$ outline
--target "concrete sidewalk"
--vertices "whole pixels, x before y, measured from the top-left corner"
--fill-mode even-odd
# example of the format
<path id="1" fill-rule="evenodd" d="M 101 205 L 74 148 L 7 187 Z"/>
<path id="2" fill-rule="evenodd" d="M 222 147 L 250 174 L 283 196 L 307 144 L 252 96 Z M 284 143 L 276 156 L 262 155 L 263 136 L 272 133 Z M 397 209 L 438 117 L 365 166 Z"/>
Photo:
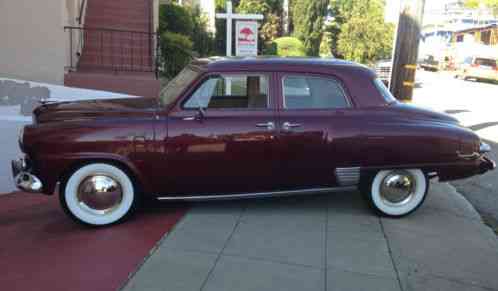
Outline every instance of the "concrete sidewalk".
<path id="1" fill-rule="evenodd" d="M 368 210 L 359 193 L 338 193 L 318 196 L 244 201 L 197 203 L 167 237 L 163 238 L 157 248 L 125 286 L 123 290 L 211 290 L 215 291 L 264 290 L 352 290 L 356 291 L 363 290 L 498 290 L 498 242 L 494 233 L 481 222 L 479 217 L 470 204 L 448 184 L 433 184 L 424 206 L 411 216 L 401 219 L 379 219 Z"/>

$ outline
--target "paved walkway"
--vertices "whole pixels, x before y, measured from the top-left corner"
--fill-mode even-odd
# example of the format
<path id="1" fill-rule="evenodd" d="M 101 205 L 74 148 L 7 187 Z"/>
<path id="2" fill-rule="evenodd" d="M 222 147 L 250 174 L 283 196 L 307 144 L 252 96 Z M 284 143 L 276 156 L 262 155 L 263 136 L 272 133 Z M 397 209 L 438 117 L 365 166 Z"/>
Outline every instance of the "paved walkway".
<path id="1" fill-rule="evenodd" d="M 401 219 L 381 219 L 371 214 L 358 193 L 340 193 L 310 197 L 224 202 L 210 202 L 195 204 L 193 208 L 160 243 L 152 255 L 129 281 L 123 290 L 212 290 L 216 291 L 309 290 L 405 290 L 498 290 L 498 242 L 491 230 L 482 224 L 479 217 L 470 204 L 447 184 L 434 184 L 424 206 L 411 216 Z"/>

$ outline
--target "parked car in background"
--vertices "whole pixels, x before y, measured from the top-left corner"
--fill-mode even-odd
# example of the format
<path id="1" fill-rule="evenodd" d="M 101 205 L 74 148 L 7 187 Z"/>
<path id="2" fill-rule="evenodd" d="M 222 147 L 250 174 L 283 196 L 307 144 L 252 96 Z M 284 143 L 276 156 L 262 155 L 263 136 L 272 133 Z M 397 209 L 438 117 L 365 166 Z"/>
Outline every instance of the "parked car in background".
<path id="1" fill-rule="evenodd" d="M 481 174 L 495 168 L 495 163 L 483 155 L 491 149 L 475 133 L 459 124 L 454 117 L 397 102 L 373 71 L 355 63 L 330 59 L 282 58 L 211 58 L 195 60 L 166 86 L 160 100 L 146 98 L 71 102 L 42 105 L 34 111 L 33 122 L 21 131 L 19 143 L 24 157 L 12 162 L 13 175 L 17 185 L 21 190 L 52 195 L 57 188 L 61 205 L 69 216 L 81 223 L 92 225 L 107 225 L 119 222 L 131 215 L 140 199 L 146 197 L 164 201 L 184 200 L 188 201 L 297 195 L 360 190 L 377 213 L 398 218 L 414 211 L 424 202 L 428 192 L 430 178 L 438 177 L 441 182 Z"/>
<path id="2" fill-rule="evenodd" d="M 427 71 L 431 71 L 435 72 L 441 70 L 442 68 L 443 63 L 439 60 L 433 55 L 426 55 L 426 57 L 422 59 L 419 63 L 420 68 Z"/>
<path id="3" fill-rule="evenodd" d="M 498 69 L 497 60 L 493 58 L 485 57 L 467 57 L 458 67 L 455 77 L 465 79 L 463 80 L 473 79 L 478 81 L 482 80 L 495 82 L 498 81 Z"/>
<path id="4" fill-rule="evenodd" d="M 374 69 L 379 79 L 383 82 L 385 86 L 389 88 L 389 85 L 391 76 L 392 64 L 392 60 L 379 60 L 381 61 L 376 62 Z"/>

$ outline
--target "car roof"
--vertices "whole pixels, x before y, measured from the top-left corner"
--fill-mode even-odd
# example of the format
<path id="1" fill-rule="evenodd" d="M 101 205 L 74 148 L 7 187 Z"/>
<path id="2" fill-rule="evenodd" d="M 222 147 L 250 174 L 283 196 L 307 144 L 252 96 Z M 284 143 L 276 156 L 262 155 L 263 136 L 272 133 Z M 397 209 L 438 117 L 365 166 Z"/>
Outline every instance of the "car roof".
<path id="1" fill-rule="evenodd" d="M 372 70 L 365 66 L 354 62 L 331 58 L 301 57 L 286 57 L 264 56 L 259 56 L 255 57 L 218 57 L 202 58 L 194 60 L 191 64 L 199 66 L 208 71 L 214 71 L 253 70 L 260 70 L 266 67 L 271 69 L 273 71 L 286 71 L 291 68 L 294 70 L 300 68 L 302 68 L 310 72 L 317 71 L 321 71 L 334 68 L 339 68 L 347 70 L 364 72 L 370 75 L 372 74 Z"/>

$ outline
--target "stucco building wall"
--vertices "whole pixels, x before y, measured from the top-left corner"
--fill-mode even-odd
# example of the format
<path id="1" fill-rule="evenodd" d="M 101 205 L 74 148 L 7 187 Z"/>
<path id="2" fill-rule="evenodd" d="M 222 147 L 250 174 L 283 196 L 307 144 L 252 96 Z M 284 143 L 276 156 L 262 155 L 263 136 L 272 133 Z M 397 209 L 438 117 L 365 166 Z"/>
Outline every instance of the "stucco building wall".
<path id="1" fill-rule="evenodd" d="M 63 84 L 64 76 L 64 67 L 68 64 L 69 54 L 69 40 L 68 33 L 64 31 L 64 25 L 75 25 L 79 12 L 81 0 L 56 0 L 44 1 L 22 0 L 1 0 L 0 5 L 0 76 L 28 80 L 58 84 Z"/>

